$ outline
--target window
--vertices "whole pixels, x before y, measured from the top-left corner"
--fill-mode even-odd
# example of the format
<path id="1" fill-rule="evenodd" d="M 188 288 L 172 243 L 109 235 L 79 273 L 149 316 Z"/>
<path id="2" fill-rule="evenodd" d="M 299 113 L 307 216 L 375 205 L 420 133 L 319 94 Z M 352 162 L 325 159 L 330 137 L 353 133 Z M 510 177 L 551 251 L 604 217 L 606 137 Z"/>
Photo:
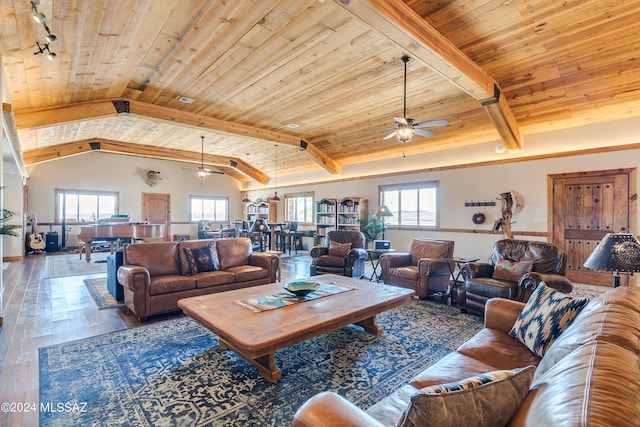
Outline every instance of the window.
<path id="1" fill-rule="evenodd" d="M 94 222 L 101 219 L 109 218 L 118 213 L 118 193 L 116 192 L 65 190 L 59 189 L 56 192 L 56 222 L 62 222 L 64 217 L 65 222 Z"/>
<path id="2" fill-rule="evenodd" d="M 296 221 L 299 223 L 313 223 L 313 215 L 314 211 L 313 206 L 313 193 L 299 193 L 295 194 L 285 195 L 284 201 L 285 205 L 285 221 Z"/>
<path id="3" fill-rule="evenodd" d="M 384 218 L 385 224 L 408 227 L 437 227 L 438 209 L 438 181 L 379 186 L 381 203 L 387 206 L 393 214 L 393 216 Z"/>
<path id="4" fill-rule="evenodd" d="M 195 222 L 202 220 L 228 222 L 228 211 L 229 203 L 227 197 L 216 197 L 194 196 L 190 196 L 190 221 Z"/>

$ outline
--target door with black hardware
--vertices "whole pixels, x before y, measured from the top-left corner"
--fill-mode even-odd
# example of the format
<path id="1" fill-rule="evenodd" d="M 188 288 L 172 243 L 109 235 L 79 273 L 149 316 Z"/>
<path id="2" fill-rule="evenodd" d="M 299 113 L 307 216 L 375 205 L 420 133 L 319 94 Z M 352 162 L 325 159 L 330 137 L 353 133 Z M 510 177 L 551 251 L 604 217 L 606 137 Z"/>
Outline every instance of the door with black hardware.
<path id="1" fill-rule="evenodd" d="M 549 175 L 549 223 L 551 242 L 564 249 L 568 256 L 567 278 L 574 282 L 609 286 L 613 286 L 612 272 L 598 272 L 584 268 L 583 264 L 605 234 L 615 232 L 632 233 L 636 230 L 630 230 L 631 219 L 631 204 L 635 205 L 635 169 L 620 169 L 614 170 Z M 622 285 L 628 284 L 628 276 L 622 275 Z"/>

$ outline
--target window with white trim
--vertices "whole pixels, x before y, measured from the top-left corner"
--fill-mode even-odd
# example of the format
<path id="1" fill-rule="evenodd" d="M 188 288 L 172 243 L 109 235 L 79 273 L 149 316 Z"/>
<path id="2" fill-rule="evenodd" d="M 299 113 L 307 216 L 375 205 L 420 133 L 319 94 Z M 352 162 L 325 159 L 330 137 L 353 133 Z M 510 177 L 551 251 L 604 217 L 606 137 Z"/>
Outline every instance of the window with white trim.
<path id="1" fill-rule="evenodd" d="M 296 221 L 301 224 L 305 223 L 309 224 L 313 223 L 314 208 L 313 210 L 314 201 L 313 200 L 314 196 L 312 192 L 306 192 L 304 193 L 288 194 L 284 196 L 285 217 L 285 221 Z"/>
<path id="2" fill-rule="evenodd" d="M 195 222 L 203 220 L 210 221 L 228 222 L 228 218 L 229 204 L 228 197 L 204 196 L 190 196 L 190 221 Z"/>
<path id="3" fill-rule="evenodd" d="M 385 224 L 400 227 L 417 227 L 436 228 L 438 225 L 438 181 L 429 181 L 425 182 L 385 185 L 379 187 L 381 204 L 386 205 L 393 214 L 391 217 L 384 217 Z"/>
<path id="4" fill-rule="evenodd" d="M 118 213 L 118 206 L 119 192 L 112 192 L 85 190 L 75 190 L 55 189 L 56 210 L 55 212 L 56 222 L 63 222 L 63 217 L 66 223 L 94 222 L 101 219 L 109 218 Z"/>

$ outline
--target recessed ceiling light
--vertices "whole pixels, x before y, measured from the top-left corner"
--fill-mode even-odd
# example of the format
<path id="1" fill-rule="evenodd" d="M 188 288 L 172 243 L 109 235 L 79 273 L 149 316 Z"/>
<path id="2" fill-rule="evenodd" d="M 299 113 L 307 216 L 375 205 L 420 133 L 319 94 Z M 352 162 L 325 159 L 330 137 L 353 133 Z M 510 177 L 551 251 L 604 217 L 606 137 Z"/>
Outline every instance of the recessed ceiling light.
<path id="1" fill-rule="evenodd" d="M 294 129 L 298 128 L 298 125 L 294 123 L 290 123 L 286 125 L 288 127 L 286 128 Z"/>
<path id="2" fill-rule="evenodd" d="M 194 102 L 194 99 L 182 96 L 182 97 L 179 98 L 179 101 L 185 103 L 190 104 Z"/>

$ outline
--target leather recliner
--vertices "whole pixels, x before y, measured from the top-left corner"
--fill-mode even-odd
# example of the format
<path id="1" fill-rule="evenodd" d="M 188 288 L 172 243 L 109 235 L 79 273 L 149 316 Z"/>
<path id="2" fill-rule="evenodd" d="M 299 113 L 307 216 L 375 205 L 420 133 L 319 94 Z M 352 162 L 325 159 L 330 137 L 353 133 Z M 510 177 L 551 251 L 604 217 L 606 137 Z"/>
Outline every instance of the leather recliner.
<path id="1" fill-rule="evenodd" d="M 573 287 L 571 283 L 564 275 L 566 270 L 567 260 L 566 252 L 552 244 L 546 242 L 509 239 L 505 239 L 495 242 L 488 263 L 478 262 L 468 263 L 463 266 L 464 287 L 458 290 L 458 303 L 464 311 L 484 313 L 485 304 L 488 299 L 497 297 L 526 302 L 535 288 L 542 280 L 547 285 L 565 293 L 570 293 Z M 515 262 L 526 261 L 532 261 L 532 270 L 513 281 L 493 278 L 495 267 L 499 259 Z"/>
<path id="2" fill-rule="evenodd" d="M 328 232 L 324 240 L 324 244 L 313 247 L 310 252 L 312 260 L 310 267 L 310 276 L 322 274 L 334 274 L 357 278 L 361 278 L 364 274 L 367 253 L 365 249 L 365 237 L 363 233 L 355 230 L 333 230 Z M 336 242 L 341 244 L 350 243 L 350 248 L 345 255 L 334 255 L 330 253 L 331 243 Z"/>
<path id="3" fill-rule="evenodd" d="M 439 240 L 424 238 L 413 238 L 408 253 L 386 253 L 381 255 L 380 260 L 383 282 L 388 285 L 398 286 L 413 289 L 421 300 L 438 292 L 449 294 L 450 271 L 448 263 L 445 259 L 453 256 L 455 242 L 446 240 Z"/>

